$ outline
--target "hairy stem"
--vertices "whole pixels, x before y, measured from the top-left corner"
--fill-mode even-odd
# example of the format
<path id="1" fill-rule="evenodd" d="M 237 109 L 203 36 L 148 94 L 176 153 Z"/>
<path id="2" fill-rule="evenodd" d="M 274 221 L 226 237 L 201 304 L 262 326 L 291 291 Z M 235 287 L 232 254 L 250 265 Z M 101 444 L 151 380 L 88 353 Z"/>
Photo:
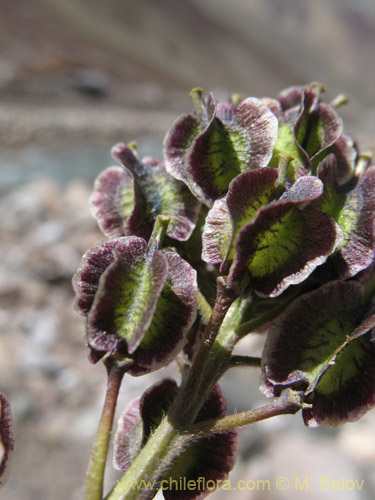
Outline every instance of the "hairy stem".
<path id="1" fill-rule="evenodd" d="M 298 393 L 288 389 L 283 394 L 281 397 L 276 399 L 268 405 L 252 410 L 250 410 L 227 416 L 220 419 L 212 419 L 200 422 L 190 427 L 188 433 L 196 436 L 202 435 L 209 435 L 231 431 L 241 427 L 255 423 L 278 415 L 289 414 L 295 414 L 302 408 L 302 402 Z"/>
<path id="2" fill-rule="evenodd" d="M 208 323 L 212 314 L 212 309 L 211 307 L 202 293 L 198 290 L 197 295 L 197 300 L 198 308 L 202 316 L 203 320 L 206 324 Z"/>
<path id="3" fill-rule="evenodd" d="M 239 297 L 233 302 L 220 326 L 218 333 L 213 343 L 211 353 L 202 375 L 203 385 L 197 389 L 200 395 L 200 400 L 202 404 L 217 382 L 230 366 L 231 358 L 233 349 L 239 339 L 236 330 L 237 325 L 241 323 L 243 318 L 246 314 L 251 299 Z"/>
<path id="4" fill-rule="evenodd" d="M 90 461 L 86 484 L 84 500 L 102 500 L 104 474 L 112 426 L 120 387 L 126 368 L 115 363 L 111 362 L 106 364 L 107 372 L 107 387 L 103 409 L 97 431 L 95 442 Z"/>
<path id="5" fill-rule="evenodd" d="M 162 215 L 158 215 L 155 220 L 153 230 L 148 243 L 148 248 L 151 253 L 161 248 L 168 226 L 170 219 L 167 217 Z"/>
<path id="6" fill-rule="evenodd" d="M 237 367 L 254 367 L 259 368 L 261 365 L 261 358 L 257 357 L 244 356 L 240 355 L 233 355 L 230 359 L 227 364 L 227 369 L 229 369 Z"/>
<path id="7" fill-rule="evenodd" d="M 200 405 L 197 399 L 200 395 L 199 390 L 207 363 L 218 332 L 227 312 L 237 295 L 233 288 L 227 284 L 225 278 L 219 277 L 217 281 L 218 291 L 217 298 L 209 321 L 205 330 L 204 335 L 188 375 L 183 384 L 175 400 L 170 409 L 169 415 L 172 421 L 178 427 L 184 427 L 193 421 L 200 409 Z"/>

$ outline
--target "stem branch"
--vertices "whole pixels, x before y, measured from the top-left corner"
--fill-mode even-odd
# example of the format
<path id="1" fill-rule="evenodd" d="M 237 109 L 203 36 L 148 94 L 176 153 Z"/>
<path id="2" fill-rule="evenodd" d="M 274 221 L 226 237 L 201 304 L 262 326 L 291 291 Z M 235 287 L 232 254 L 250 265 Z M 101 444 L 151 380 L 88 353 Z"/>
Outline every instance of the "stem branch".
<path id="1" fill-rule="evenodd" d="M 242 412 L 224 417 L 220 419 L 212 419 L 200 422 L 190 426 L 189 433 L 196 435 L 202 434 L 207 435 L 231 431 L 241 427 L 279 415 L 288 414 L 295 414 L 302 408 L 302 402 L 299 394 L 289 389 L 283 393 L 281 397 L 276 399 L 268 405 L 255 409 Z"/>
<path id="2" fill-rule="evenodd" d="M 253 357 L 240 355 L 232 355 L 228 362 L 228 369 L 238 367 L 254 367 L 259 368 L 261 365 L 261 358 L 257 357 Z"/>

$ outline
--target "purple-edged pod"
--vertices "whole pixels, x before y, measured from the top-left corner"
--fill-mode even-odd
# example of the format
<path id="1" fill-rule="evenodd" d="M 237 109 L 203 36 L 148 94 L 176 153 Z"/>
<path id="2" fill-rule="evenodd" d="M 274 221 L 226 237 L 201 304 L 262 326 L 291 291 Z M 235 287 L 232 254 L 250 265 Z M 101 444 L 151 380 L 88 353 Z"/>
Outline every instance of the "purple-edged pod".
<path id="1" fill-rule="evenodd" d="M 0 489 L 5 484 L 9 473 L 10 460 L 14 447 L 14 436 L 12 418 L 10 406 L 8 401 L 4 394 L 0 393 Z"/>
<path id="2" fill-rule="evenodd" d="M 336 276 L 342 279 L 354 276 L 369 267 L 374 262 L 375 256 L 375 166 L 369 166 L 359 179 L 356 186 L 350 190 L 344 186 L 340 186 L 340 174 L 338 170 L 338 164 L 335 156 L 331 154 L 321 162 L 317 173 L 324 183 L 324 192 L 321 198 L 316 203 L 319 209 L 333 216 L 343 232 L 343 240 L 338 246 L 337 250 L 330 258 L 329 264 L 335 271 Z"/>
<path id="3" fill-rule="evenodd" d="M 323 184 L 317 177 L 309 176 L 303 176 L 298 179 L 279 199 L 259 208 L 253 217 L 241 227 L 235 239 L 233 258 L 228 277 L 229 282 L 241 282 L 245 277 L 249 288 L 261 296 L 275 297 L 281 294 L 288 286 L 300 283 L 306 279 L 314 270 L 318 266 L 325 262 L 328 256 L 333 253 L 342 238 L 341 230 L 331 216 L 311 206 L 311 202 L 321 196 L 323 191 Z"/>
<path id="4" fill-rule="evenodd" d="M 189 238 L 195 226 L 200 208 L 200 204 L 193 196 L 185 184 L 175 179 L 166 172 L 163 164 L 149 157 L 139 160 L 132 149 L 124 144 L 117 144 L 112 150 L 112 154 L 124 167 L 110 167 L 103 171 L 95 181 L 94 190 L 90 199 L 92 212 L 104 234 L 109 237 L 132 235 L 142 237 L 147 240 L 151 234 L 155 220 L 158 215 L 164 215 L 170 218 L 167 235 L 173 239 L 184 241 Z"/>
<path id="5" fill-rule="evenodd" d="M 159 296 L 153 318 L 138 347 L 132 356 L 134 364 L 128 372 L 132 375 L 141 375 L 157 369 L 171 361 L 183 348 L 187 341 L 187 335 L 195 320 L 197 312 L 197 286 L 196 271 L 183 259 L 177 253 L 167 250 L 161 250 L 168 264 L 167 278 Z"/>
<path id="6" fill-rule="evenodd" d="M 309 426 L 323 425 L 336 426 L 346 422 L 359 419 L 364 413 L 375 405 L 375 316 L 367 317 L 367 308 L 364 304 L 364 288 L 360 283 L 353 281 L 334 281 L 296 299 L 272 325 L 266 341 L 262 358 L 262 376 L 261 391 L 269 397 L 277 396 L 288 387 L 305 393 L 305 406 L 303 410 L 304 422 Z"/>
<path id="7" fill-rule="evenodd" d="M 315 385 L 306 392 L 306 403 L 311 406 L 304 408 L 302 413 L 305 425 L 312 427 L 325 425 L 332 426 L 337 426 L 347 422 L 352 422 L 360 419 L 366 412 L 375 407 L 375 317 L 374 315 L 357 328 L 342 346 L 340 346 L 332 356 L 332 361 L 322 372 Z M 349 400 L 347 394 L 351 395 Z"/>
<path id="8" fill-rule="evenodd" d="M 188 445 L 176 459 L 163 477 L 163 495 L 166 500 L 194 500 L 203 499 L 215 490 L 221 488 L 235 464 L 238 451 L 238 435 L 236 431 L 228 432 L 207 437 L 200 438 Z M 216 385 L 196 418 L 194 423 L 216 418 L 218 419 L 224 417 L 226 413 L 226 403 L 217 384 Z"/>
<path id="9" fill-rule="evenodd" d="M 305 86 L 299 85 L 294 85 L 284 89 L 277 94 L 276 99 L 279 104 L 280 108 L 279 113 L 289 111 L 287 110 L 293 109 L 293 110 L 297 109 L 301 106 L 301 102 L 304 90 L 305 90 Z M 319 89 L 314 87 L 312 90 L 316 89 L 316 93 Z"/>
<path id="10" fill-rule="evenodd" d="M 110 352 L 116 352 L 121 348 L 130 354 L 136 349 L 151 321 L 159 295 L 167 277 L 168 270 L 165 257 L 158 250 L 149 256 L 146 240 L 138 237 L 131 236 L 114 239 L 100 244 L 85 254 L 82 259 L 81 266 L 73 278 L 73 286 L 76 292 L 75 307 L 85 316 L 88 341 L 89 346 L 97 351 Z"/>
<path id="11" fill-rule="evenodd" d="M 214 118 L 216 106 L 216 102 L 211 92 L 203 96 L 203 89 L 193 89 L 190 94 L 196 109 L 191 113 L 182 115 L 177 119 L 167 134 L 164 141 L 164 154 L 166 169 L 173 177 L 184 182 L 185 184 L 189 185 L 189 177 L 186 168 L 187 158 L 192 144 L 194 140 L 210 123 Z"/>
<path id="12" fill-rule="evenodd" d="M 267 166 L 272 156 L 273 148 L 277 137 L 278 123 L 277 119 L 268 106 L 259 99 L 253 98 L 247 98 L 237 106 L 232 103 L 216 103 L 210 98 L 210 107 L 208 111 L 206 101 L 201 101 L 204 111 L 204 120 L 196 113 L 182 116 L 174 124 L 166 137 L 164 145 L 164 153 L 167 170 L 174 176 L 187 184 L 194 195 L 204 204 L 211 208 L 215 200 L 226 194 L 230 183 L 235 177 L 243 172 Z"/>
<path id="13" fill-rule="evenodd" d="M 338 187 L 344 186 L 351 181 L 355 173 L 355 169 L 359 156 L 357 147 L 351 136 L 343 135 L 329 148 L 328 148 L 326 157 L 332 154 L 334 157 L 336 162 L 335 173 L 335 181 Z M 318 171 L 319 169 L 319 162 L 318 164 Z"/>
<path id="14" fill-rule="evenodd" d="M 234 464 L 238 448 L 236 431 L 232 431 L 207 437 L 193 438 L 187 435 L 186 439 L 180 449 L 176 449 L 176 454 L 172 463 L 158 480 L 158 484 L 161 488 L 166 500 L 178 499 L 185 500 L 201 499 L 223 484 Z M 139 400 L 131 403 L 119 420 L 118 427 L 115 437 L 114 466 L 125 471 L 167 412 L 170 405 L 178 392 L 178 385 L 172 379 L 164 379 L 147 390 Z M 196 418 L 195 423 L 209 419 L 225 417 L 226 404 L 219 387 L 215 387 Z M 138 451 L 129 448 L 130 436 L 137 436 Z M 155 495 L 157 491 L 150 491 L 148 499 Z M 138 403 L 138 412 L 134 409 Z M 142 433 L 142 440 L 138 437 Z"/>
<path id="15" fill-rule="evenodd" d="M 320 101 L 320 91 L 317 92 L 312 86 L 304 90 L 302 99 L 301 112 L 295 124 L 295 131 L 298 142 L 306 152 L 312 162 L 320 154 L 335 143 L 341 137 L 343 130 L 343 122 L 333 106 Z"/>
<path id="16" fill-rule="evenodd" d="M 127 407 L 117 422 L 117 427 L 114 439 L 114 444 L 113 465 L 117 470 L 126 471 L 138 454 L 142 446 L 143 435 L 142 426 L 142 420 L 140 414 L 140 397 L 137 397 L 129 403 Z"/>
<path id="17" fill-rule="evenodd" d="M 202 236 L 202 259 L 209 264 L 221 264 L 222 270 L 226 263 L 233 260 L 235 240 L 242 227 L 253 218 L 258 210 L 272 201 L 276 193 L 278 177 L 278 171 L 273 168 L 264 168 L 246 172 L 238 176 L 230 183 L 227 195 L 215 201 L 207 216 Z"/>
<path id="18" fill-rule="evenodd" d="M 91 359 L 94 363 L 108 352 L 133 361 L 128 373 L 139 375 L 156 369 L 166 364 L 183 348 L 188 330 L 194 321 L 196 313 L 196 273 L 191 266 L 177 254 L 169 250 L 161 250 L 149 249 L 146 240 L 133 236 L 112 239 L 98 245 L 83 256 L 81 265 L 73 279 L 73 286 L 76 293 L 75 306 L 86 321 L 87 340 L 91 353 Z"/>
<path id="19" fill-rule="evenodd" d="M 279 121 L 279 132 L 270 166 L 275 166 L 277 159 L 280 155 L 286 156 L 290 161 L 288 175 L 292 182 L 298 177 L 309 172 L 316 161 L 338 141 L 342 134 L 343 126 L 341 119 L 332 105 L 321 102 L 320 95 L 324 88 L 319 84 L 312 84 L 308 86 L 290 87 L 281 92 L 271 106 Z M 280 105 L 277 110 L 277 101 Z"/>

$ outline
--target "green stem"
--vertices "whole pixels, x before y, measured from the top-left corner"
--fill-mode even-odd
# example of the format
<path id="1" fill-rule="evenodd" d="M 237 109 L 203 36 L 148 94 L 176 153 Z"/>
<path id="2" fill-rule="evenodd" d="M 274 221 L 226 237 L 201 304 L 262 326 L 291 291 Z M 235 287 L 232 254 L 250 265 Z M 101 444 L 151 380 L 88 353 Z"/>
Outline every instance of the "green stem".
<path id="1" fill-rule="evenodd" d="M 195 388 L 196 392 L 199 396 L 200 405 L 202 405 L 207 396 L 208 396 L 217 382 L 229 367 L 233 349 L 239 339 L 236 330 L 237 325 L 241 324 L 251 302 L 251 298 L 246 298 L 238 297 L 232 304 L 226 314 L 211 348 L 210 355 L 205 366 L 201 370 L 201 379 L 203 383 Z"/>
<path id="2" fill-rule="evenodd" d="M 209 321 L 205 330 L 204 335 L 188 375 L 184 381 L 180 390 L 170 409 L 169 414 L 171 420 L 177 428 L 183 428 L 190 424 L 195 418 L 200 409 L 202 400 L 202 394 L 199 388 L 201 387 L 205 368 L 210 358 L 210 354 L 221 325 L 229 308 L 237 296 L 237 292 L 228 284 L 224 278 L 220 277 L 217 280 L 217 298 Z"/>
<path id="3" fill-rule="evenodd" d="M 348 97 L 343 94 L 339 94 L 331 101 L 331 105 L 337 109 L 338 108 L 348 103 L 349 103 L 349 101 Z"/>
<path id="4" fill-rule="evenodd" d="M 299 394 L 293 391 L 288 389 L 281 397 L 276 399 L 268 405 L 252 410 L 250 410 L 227 416 L 220 419 L 212 419 L 200 422 L 191 426 L 188 432 L 196 437 L 201 434 L 205 435 L 209 435 L 231 431 L 241 427 L 255 423 L 278 415 L 289 414 L 294 414 L 300 410 L 302 406 L 302 402 Z"/>
<path id="5" fill-rule="evenodd" d="M 104 405 L 97 431 L 95 442 L 90 461 L 88 474 L 86 484 L 84 500 L 102 500 L 104 474 L 110 437 L 120 387 L 126 368 L 111 362 L 106 364 L 107 374 L 107 385 Z"/>
<path id="6" fill-rule="evenodd" d="M 170 218 L 163 215 L 158 215 L 155 220 L 153 230 L 148 243 L 148 248 L 150 253 L 161 248 L 169 223 Z"/>
<path id="7" fill-rule="evenodd" d="M 194 108 L 200 122 L 204 124 L 207 122 L 207 111 L 202 97 L 203 93 L 203 89 L 201 88 L 195 88 L 190 92 L 189 96 L 193 102 Z"/>
<path id="8" fill-rule="evenodd" d="M 374 156 L 374 155 L 373 151 L 369 150 L 364 152 L 360 154 L 356 164 L 355 171 L 355 176 L 359 179 L 364 173 L 372 161 Z"/>
<path id="9" fill-rule="evenodd" d="M 198 289 L 197 296 L 197 302 L 198 308 L 202 316 L 203 320 L 206 324 L 208 323 L 212 314 L 212 309 L 207 300 L 202 293 Z"/>
<path id="10" fill-rule="evenodd" d="M 227 369 L 235 368 L 236 367 L 254 367 L 259 368 L 261 365 L 261 358 L 257 357 L 244 356 L 240 355 L 232 355 L 227 364 Z"/>

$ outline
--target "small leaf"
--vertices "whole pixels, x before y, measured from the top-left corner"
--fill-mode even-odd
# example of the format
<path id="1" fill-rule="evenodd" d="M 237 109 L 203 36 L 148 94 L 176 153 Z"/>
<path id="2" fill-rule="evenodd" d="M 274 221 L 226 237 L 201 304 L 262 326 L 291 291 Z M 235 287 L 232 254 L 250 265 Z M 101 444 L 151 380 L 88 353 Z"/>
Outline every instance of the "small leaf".
<path id="1" fill-rule="evenodd" d="M 240 281 L 247 271 L 250 279 L 250 287 L 260 295 L 274 297 L 281 294 L 289 285 L 300 283 L 333 252 L 340 238 L 339 230 L 331 217 L 326 214 L 303 205 L 321 195 L 323 187 L 322 183 L 317 178 L 305 176 L 298 179 L 291 188 L 279 200 L 259 209 L 255 217 L 241 228 L 238 234 L 235 246 L 235 254 L 228 278 L 230 282 Z"/>
<path id="2" fill-rule="evenodd" d="M 0 393 L 0 488 L 5 485 L 9 472 L 9 468 L 11 456 L 14 448 L 14 437 L 12 419 L 11 411 L 9 403 L 4 394 Z"/>
<path id="3" fill-rule="evenodd" d="M 299 175 L 304 175 L 311 169 L 311 163 L 307 153 L 297 139 L 297 134 L 296 130 L 297 126 L 305 112 L 305 107 L 306 103 L 304 87 L 289 87 L 280 93 L 277 98 L 279 102 L 280 109 L 277 115 L 279 120 L 279 131 L 276 143 L 273 152 L 273 156 L 269 166 L 277 167 L 278 163 L 278 157 L 289 158 L 291 182 L 295 182 Z"/>
<path id="4" fill-rule="evenodd" d="M 186 168 L 188 155 L 193 141 L 210 123 L 214 117 L 217 104 L 212 94 L 210 93 L 203 97 L 202 89 L 192 89 L 189 97 L 192 99 L 195 109 L 194 113 L 183 115 L 177 119 L 167 134 L 164 143 L 164 153 L 166 169 L 173 177 L 184 182 L 189 186 L 190 178 Z"/>
<path id="5" fill-rule="evenodd" d="M 338 171 L 336 159 L 333 154 L 329 154 L 319 165 L 318 170 L 318 175 L 324 184 L 324 190 L 322 196 L 317 200 L 316 205 L 319 209 L 329 214 L 337 220 L 344 206 L 346 198 L 346 191 L 338 186 L 337 179 L 338 175 Z"/>
<path id="6" fill-rule="evenodd" d="M 128 406 L 121 416 L 118 421 L 114 439 L 114 446 L 113 465 L 116 470 L 126 471 L 141 449 L 143 436 L 142 431 L 142 423 L 139 408 L 140 398 L 138 397 L 130 402 Z"/>
<path id="7" fill-rule="evenodd" d="M 292 182 L 295 181 L 297 176 L 293 173 L 295 172 L 302 171 L 304 176 L 310 169 L 310 161 L 306 153 L 298 142 L 295 136 L 295 122 L 298 117 L 294 114 L 290 117 L 288 116 L 279 121 L 279 131 L 277 140 L 273 152 L 273 157 L 270 163 L 270 166 L 277 167 L 277 160 L 280 155 L 289 159 L 292 173 Z"/>
<path id="8" fill-rule="evenodd" d="M 167 235 L 173 239 L 184 241 L 189 238 L 195 226 L 197 219 L 200 205 L 187 188 L 184 183 L 177 181 L 166 172 L 164 165 L 149 157 L 145 158 L 141 161 L 135 156 L 131 148 L 123 144 L 117 144 L 112 150 L 112 154 L 123 166 L 125 170 L 113 167 L 106 170 L 98 177 L 91 199 L 93 216 L 97 218 L 100 227 L 107 236 L 135 235 L 148 240 L 151 234 L 154 222 L 158 215 L 167 216 L 170 220 Z"/>
<path id="9" fill-rule="evenodd" d="M 116 237 L 124 235 L 124 222 L 129 216 L 133 210 L 134 206 L 134 190 L 132 177 L 128 171 L 120 167 L 109 167 L 100 174 L 95 181 L 94 190 L 90 198 L 93 217 L 97 220 L 100 228 L 107 237 Z"/>
<path id="10" fill-rule="evenodd" d="M 227 256 L 227 260 L 233 260 L 234 254 L 234 243 L 238 234 L 242 227 L 254 217 L 259 209 L 271 202 L 275 195 L 277 184 L 278 174 L 277 170 L 270 168 L 264 168 L 254 171 L 247 172 L 234 179 L 230 186 L 227 197 L 227 203 L 233 226 L 232 244 Z"/>

